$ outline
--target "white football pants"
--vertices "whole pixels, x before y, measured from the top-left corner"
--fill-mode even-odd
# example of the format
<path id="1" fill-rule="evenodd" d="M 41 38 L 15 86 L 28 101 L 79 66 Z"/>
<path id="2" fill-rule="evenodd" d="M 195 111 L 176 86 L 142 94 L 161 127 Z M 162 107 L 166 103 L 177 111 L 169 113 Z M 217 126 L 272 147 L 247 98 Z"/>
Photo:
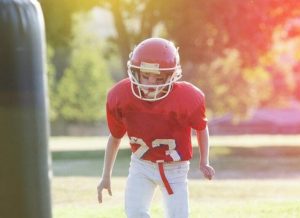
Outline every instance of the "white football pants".
<path id="1" fill-rule="evenodd" d="M 164 164 L 164 169 L 166 177 L 174 193 L 171 195 L 168 194 L 160 175 L 157 164 L 149 161 L 140 160 L 133 154 L 131 157 L 129 172 L 125 193 L 125 211 L 128 218 L 150 218 L 149 209 L 156 188 L 158 185 L 162 193 L 166 218 L 188 218 L 189 216 L 188 190 L 187 183 L 187 175 L 189 168 L 189 161 L 169 163 Z"/>

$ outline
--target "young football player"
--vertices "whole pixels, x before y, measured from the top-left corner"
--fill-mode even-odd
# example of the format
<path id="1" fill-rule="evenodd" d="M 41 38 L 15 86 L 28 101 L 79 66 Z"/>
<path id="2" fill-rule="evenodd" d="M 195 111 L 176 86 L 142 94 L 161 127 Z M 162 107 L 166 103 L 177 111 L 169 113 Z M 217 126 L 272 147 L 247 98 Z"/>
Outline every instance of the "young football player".
<path id="1" fill-rule="evenodd" d="M 141 42 L 130 55 L 128 63 L 128 78 L 117 83 L 108 93 L 106 106 L 108 127 L 110 132 L 106 150 L 102 178 L 98 186 L 98 202 L 102 203 L 102 190 L 106 188 L 111 196 L 111 174 L 121 139 L 127 133 L 130 143 L 132 153 L 125 193 L 125 212 L 128 218 L 148 218 L 150 206 L 156 187 L 159 187 L 162 193 L 165 209 L 165 218 L 189 218 L 187 176 L 192 153 L 191 132 L 193 128 L 196 132 L 200 155 L 199 167 L 205 177 L 211 180 L 215 173 L 209 162 L 209 137 L 205 112 L 205 97 L 201 90 L 187 82 L 178 82 L 182 75 L 178 50 L 171 41 L 160 38 L 150 38 Z"/>

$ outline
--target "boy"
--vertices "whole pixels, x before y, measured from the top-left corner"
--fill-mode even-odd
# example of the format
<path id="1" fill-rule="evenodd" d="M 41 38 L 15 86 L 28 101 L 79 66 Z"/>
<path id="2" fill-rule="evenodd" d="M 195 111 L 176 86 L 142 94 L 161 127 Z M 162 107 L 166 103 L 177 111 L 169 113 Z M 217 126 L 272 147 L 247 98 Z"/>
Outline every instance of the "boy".
<path id="1" fill-rule="evenodd" d="M 128 62 L 128 72 L 129 78 L 123 80 L 116 84 L 108 93 L 106 109 L 108 126 L 111 132 L 106 149 L 102 178 L 98 186 L 98 201 L 102 204 L 102 190 L 106 188 L 111 196 L 111 175 L 120 142 L 125 133 L 128 135 L 132 152 L 128 178 L 125 193 L 125 212 L 128 218 L 145 218 L 150 217 L 149 212 L 150 204 L 156 187 L 160 186 L 163 196 L 166 218 L 188 218 L 189 209 L 188 202 L 187 176 L 189 168 L 189 161 L 192 156 L 191 130 L 195 128 L 200 152 L 200 169 L 206 178 L 211 179 L 215 174 L 214 170 L 209 164 L 209 153 L 207 120 L 205 114 L 205 96 L 198 88 L 187 82 L 178 82 L 182 75 L 178 50 L 171 41 L 160 38 L 150 38 L 141 42 L 133 51 Z"/>

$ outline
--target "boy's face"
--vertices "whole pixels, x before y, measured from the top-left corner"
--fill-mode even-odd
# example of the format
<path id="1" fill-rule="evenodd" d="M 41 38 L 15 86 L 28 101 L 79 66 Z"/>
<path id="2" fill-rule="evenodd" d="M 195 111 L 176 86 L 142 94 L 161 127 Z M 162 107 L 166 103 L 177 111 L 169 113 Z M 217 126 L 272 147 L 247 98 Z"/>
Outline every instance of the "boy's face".
<path id="1" fill-rule="evenodd" d="M 140 83 L 143 85 L 161 85 L 165 84 L 169 76 L 168 73 L 163 73 L 157 74 L 146 72 L 140 72 Z M 143 87 L 143 93 L 145 96 L 146 97 L 150 97 L 153 95 L 155 95 L 155 93 L 157 90 L 157 89 L 150 87 Z M 160 90 L 160 93 L 156 94 L 158 95 L 157 97 L 164 93 L 161 92 L 164 90 Z"/>

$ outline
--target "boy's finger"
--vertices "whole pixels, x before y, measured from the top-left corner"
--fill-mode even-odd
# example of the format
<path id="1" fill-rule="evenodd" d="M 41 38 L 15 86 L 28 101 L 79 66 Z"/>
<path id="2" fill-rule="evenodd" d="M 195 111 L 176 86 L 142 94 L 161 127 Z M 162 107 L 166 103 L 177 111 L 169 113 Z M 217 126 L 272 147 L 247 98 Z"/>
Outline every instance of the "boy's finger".
<path id="1" fill-rule="evenodd" d="M 212 179 L 212 175 L 210 174 L 206 176 L 208 177 L 207 178 L 210 180 Z"/>
<path id="2" fill-rule="evenodd" d="M 98 202 L 101 203 L 102 203 L 102 193 L 100 192 L 98 192 Z"/>

